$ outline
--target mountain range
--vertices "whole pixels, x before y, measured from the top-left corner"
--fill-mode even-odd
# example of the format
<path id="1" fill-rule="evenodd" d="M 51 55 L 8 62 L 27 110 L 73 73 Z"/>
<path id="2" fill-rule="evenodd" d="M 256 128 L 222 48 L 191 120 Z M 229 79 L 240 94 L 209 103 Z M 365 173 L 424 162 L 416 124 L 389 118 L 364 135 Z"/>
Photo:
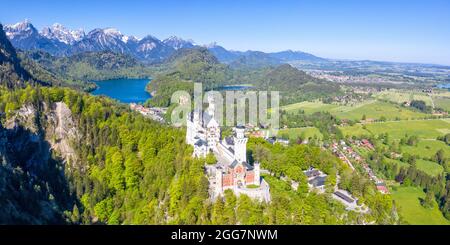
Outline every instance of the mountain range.
<path id="1" fill-rule="evenodd" d="M 83 29 L 75 30 L 71 30 L 58 23 L 38 31 L 29 20 L 25 21 L 3 27 L 7 36 L 15 48 L 27 51 L 38 50 L 44 51 L 56 56 L 68 56 L 80 53 L 87 52 L 110 51 L 123 54 L 127 54 L 147 63 L 158 63 L 171 56 L 176 50 L 184 48 L 192 48 L 198 46 L 193 40 L 187 40 L 174 36 L 168 38 L 164 40 L 160 40 L 152 35 L 148 35 L 143 38 L 139 38 L 122 34 L 119 30 L 112 28 L 96 28 L 85 34 Z M 228 50 L 223 47 L 213 43 L 204 46 L 217 57 L 220 62 L 229 63 L 238 62 L 235 64 L 254 66 L 279 64 L 295 60 L 314 61 L 323 61 L 325 59 L 303 52 L 289 50 L 275 53 L 266 53 L 258 51 L 238 51 Z"/>
<path id="2" fill-rule="evenodd" d="M 8 40 L 4 32 L 0 30 L 0 85 L 3 85 L 9 88 L 23 87 L 24 85 L 23 81 L 27 81 L 32 83 L 36 82 L 35 80 L 28 71 L 24 69 L 22 65 L 20 64 L 20 60 L 14 48 Z M 0 29 L 2 26 L 0 23 Z"/>

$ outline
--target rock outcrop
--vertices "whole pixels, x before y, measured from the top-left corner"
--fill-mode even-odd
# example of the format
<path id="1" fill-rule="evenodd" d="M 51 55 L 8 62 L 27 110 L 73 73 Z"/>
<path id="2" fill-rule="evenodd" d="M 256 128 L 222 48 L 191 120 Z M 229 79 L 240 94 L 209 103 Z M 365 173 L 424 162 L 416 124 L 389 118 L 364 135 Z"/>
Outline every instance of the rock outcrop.
<path id="1" fill-rule="evenodd" d="M 59 102 L 48 106 L 43 104 L 37 108 L 33 105 L 25 105 L 15 112 L 2 126 L 0 122 L 0 223 L 15 224 L 30 224 L 65 223 L 63 212 L 73 207 L 75 200 L 69 190 L 69 185 L 64 172 L 64 164 L 76 162 L 76 155 L 72 147 L 73 143 L 79 139 L 78 132 L 70 110 L 65 103 Z"/>

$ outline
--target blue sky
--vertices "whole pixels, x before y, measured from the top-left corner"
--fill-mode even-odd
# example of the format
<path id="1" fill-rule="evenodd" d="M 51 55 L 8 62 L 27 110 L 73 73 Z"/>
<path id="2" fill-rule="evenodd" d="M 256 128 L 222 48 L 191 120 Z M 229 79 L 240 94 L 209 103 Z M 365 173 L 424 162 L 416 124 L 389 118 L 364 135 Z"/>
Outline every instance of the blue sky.
<path id="1" fill-rule="evenodd" d="M 191 0 L 177 0 L 151 1 L 138 0 L 128 1 L 84 0 L 72 1 L 57 0 L 24 1 L 0 0 L 1 11 L 0 22 L 7 24 L 18 22 L 28 17 L 38 29 L 58 22 L 70 28 L 81 28 L 88 30 L 97 27 L 115 27 L 125 34 L 141 37 L 150 34 L 162 39 L 172 35 L 193 39 L 200 44 L 215 42 L 229 49 L 244 50 L 278 51 L 288 49 L 305 51 L 324 57 L 340 59 L 365 59 L 395 61 L 436 63 L 450 65 L 450 0 L 329 0 L 290 1 L 286 0 Z"/>

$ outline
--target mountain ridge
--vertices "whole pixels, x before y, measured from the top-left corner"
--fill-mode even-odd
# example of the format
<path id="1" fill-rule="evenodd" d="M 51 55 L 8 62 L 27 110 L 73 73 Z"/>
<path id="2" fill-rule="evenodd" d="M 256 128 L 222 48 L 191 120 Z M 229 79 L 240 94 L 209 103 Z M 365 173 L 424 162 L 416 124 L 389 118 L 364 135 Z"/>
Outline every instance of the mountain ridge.
<path id="1" fill-rule="evenodd" d="M 148 35 L 140 39 L 134 36 L 125 35 L 115 28 L 96 28 L 86 33 L 81 29 L 75 30 L 71 30 L 58 23 L 53 24 L 51 27 L 44 27 L 40 32 L 35 28 L 29 20 L 10 25 L 5 25 L 4 29 L 8 37 L 15 48 L 21 49 L 26 51 L 35 50 L 42 50 L 56 56 L 66 56 L 73 55 L 77 53 L 97 51 L 111 51 L 131 55 L 140 60 L 147 63 L 158 63 L 162 62 L 177 50 L 184 48 L 205 47 L 209 50 L 217 57 L 220 62 L 227 63 L 237 62 L 244 59 L 246 64 L 256 56 L 264 57 L 263 60 L 271 60 L 268 65 L 275 63 L 284 63 L 296 59 L 300 59 L 310 61 L 319 61 L 324 59 L 304 52 L 287 50 L 279 52 L 269 53 L 258 51 L 238 51 L 228 50 L 214 43 L 211 45 L 198 45 L 192 40 L 187 40 L 174 36 L 161 40 L 151 35 Z M 249 66 L 258 66 L 261 64 L 254 64 L 250 62 Z"/>

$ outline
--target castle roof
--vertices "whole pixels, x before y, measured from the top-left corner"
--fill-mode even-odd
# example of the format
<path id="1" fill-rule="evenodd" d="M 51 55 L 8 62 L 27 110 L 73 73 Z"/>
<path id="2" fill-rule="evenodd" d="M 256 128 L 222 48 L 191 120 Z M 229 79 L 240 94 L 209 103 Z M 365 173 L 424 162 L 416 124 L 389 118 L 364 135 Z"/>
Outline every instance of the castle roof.
<path id="1" fill-rule="evenodd" d="M 207 142 L 201 139 L 198 139 L 195 143 L 194 145 L 196 146 L 200 146 L 207 145 Z"/>
<path id="2" fill-rule="evenodd" d="M 234 145 L 234 141 L 233 137 L 226 137 L 225 140 L 226 144 L 229 145 Z"/>
<path id="3" fill-rule="evenodd" d="M 246 162 L 242 162 L 241 164 L 248 170 L 252 170 L 253 168 L 253 166 L 252 166 Z M 233 169 L 239 165 L 240 163 L 236 160 L 235 160 L 228 166 Z"/>

